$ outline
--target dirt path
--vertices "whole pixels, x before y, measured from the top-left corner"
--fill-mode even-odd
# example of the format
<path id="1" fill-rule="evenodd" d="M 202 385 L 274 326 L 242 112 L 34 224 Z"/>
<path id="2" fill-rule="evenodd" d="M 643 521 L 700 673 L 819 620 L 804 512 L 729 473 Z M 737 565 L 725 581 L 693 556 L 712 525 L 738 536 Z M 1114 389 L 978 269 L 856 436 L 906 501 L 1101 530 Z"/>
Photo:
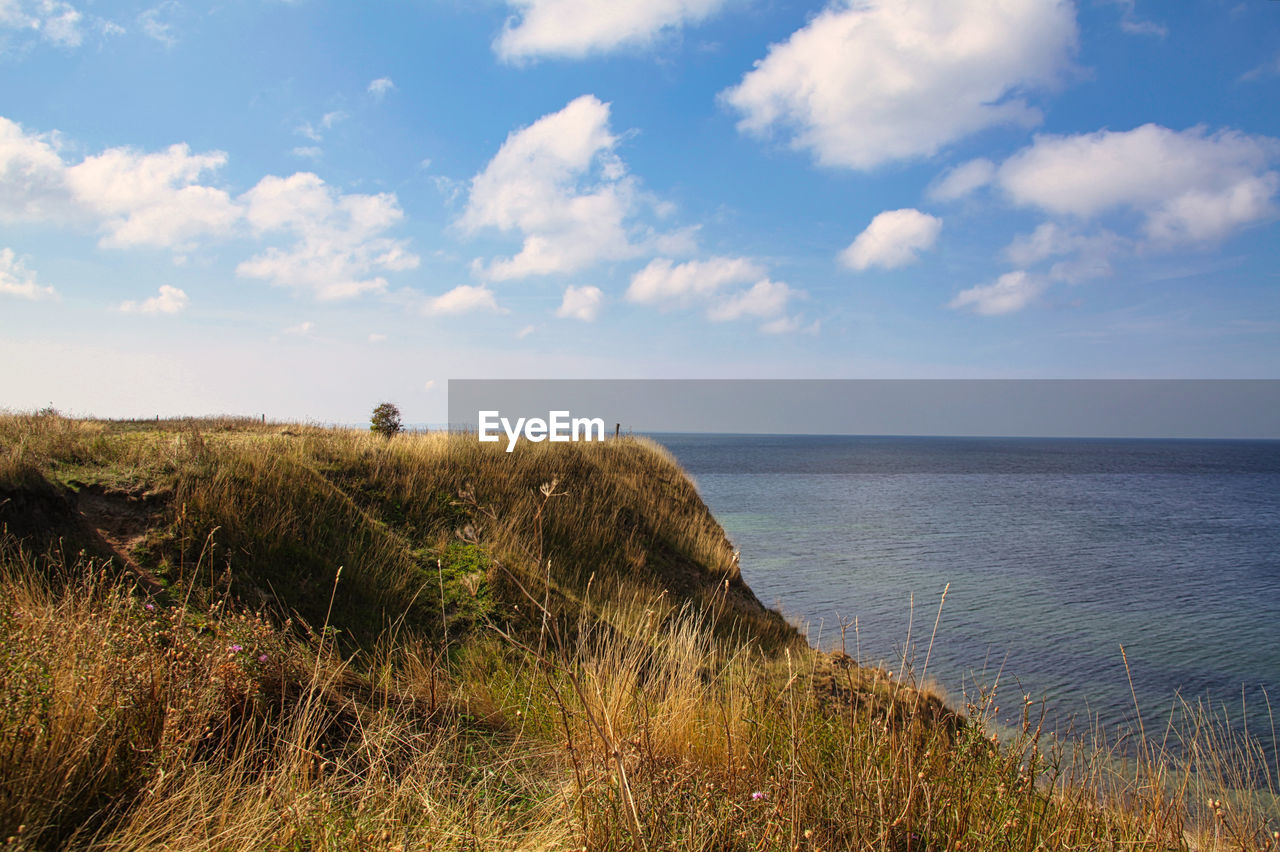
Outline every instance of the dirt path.
<path id="1" fill-rule="evenodd" d="M 148 531 L 159 523 L 164 500 L 155 496 L 131 494 L 123 491 L 106 489 L 100 486 L 82 486 L 75 497 L 75 507 L 86 528 L 94 534 L 105 550 L 113 554 L 132 576 L 152 593 L 163 592 L 163 587 L 153 575 L 138 564 L 133 555 L 137 547 L 146 539 Z"/>

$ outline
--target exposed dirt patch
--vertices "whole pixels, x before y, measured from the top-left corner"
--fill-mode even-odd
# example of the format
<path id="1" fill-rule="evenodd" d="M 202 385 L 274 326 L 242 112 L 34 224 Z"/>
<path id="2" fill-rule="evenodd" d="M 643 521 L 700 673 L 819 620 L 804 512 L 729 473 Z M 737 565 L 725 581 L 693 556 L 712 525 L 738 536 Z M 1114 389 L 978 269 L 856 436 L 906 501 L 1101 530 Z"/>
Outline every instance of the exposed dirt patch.
<path id="1" fill-rule="evenodd" d="M 149 530 L 161 523 L 161 515 L 166 504 L 168 495 L 160 493 L 134 493 L 97 486 L 71 483 L 79 489 L 74 498 L 74 507 L 84 526 L 105 552 L 109 552 L 137 579 L 155 593 L 163 588 L 152 574 L 139 566 L 133 555 L 138 546 L 146 539 Z"/>

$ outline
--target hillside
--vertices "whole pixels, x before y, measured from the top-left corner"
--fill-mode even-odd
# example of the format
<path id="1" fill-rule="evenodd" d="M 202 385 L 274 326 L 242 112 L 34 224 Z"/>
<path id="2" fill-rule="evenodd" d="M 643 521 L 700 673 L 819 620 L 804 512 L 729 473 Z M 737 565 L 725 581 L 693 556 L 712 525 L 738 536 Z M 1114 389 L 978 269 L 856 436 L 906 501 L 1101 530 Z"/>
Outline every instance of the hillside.
<path id="1" fill-rule="evenodd" d="M 114 424 L 39 417 L 7 421 L 0 443 L 12 448 L 0 470 L 0 521 L 44 549 L 58 539 L 112 562 L 155 591 L 194 586 L 203 594 L 228 595 L 238 603 L 296 617 L 315 628 L 327 621 L 352 649 L 372 641 L 393 624 L 435 638 L 464 635 L 482 621 L 527 628 L 533 596 L 573 625 L 584 610 L 605 621 L 637 600 L 666 618 L 685 605 L 714 613 L 715 629 L 773 648 L 797 640 L 798 633 L 760 603 L 739 576 L 732 547 L 677 464 L 661 448 L 642 439 L 625 438 L 600 444 L 526 444 L 516 454 L 457 435 L 398 436 L 391 441 L 363 432 L 234 420 Z"/>
<path id="2" fill-rule="evenodd" d="M 51 414 L 0 416 L 0 834 L 16 849 L 851 849 L 1270 848 L 1273 815 L 1240 789 L 1262 788 L 1272 777 L 1207 723 L 1191 733 L 1197 763 L 1180 763 L 1143 738 L 1136 764 L 1119 763 L 1111 746 L 1068 747 L 1041 734 L 1037 707 L 1027 698 L 1014 730 L 995 734 L 996 686 L 966 698 L 964 719 L 914 684 L 911 668 L 897 676 L 809 648 L 795 629 L 759 602 L 740 576 L 733 548 L 679 466 L 659 446 L 630 437 L 597 444 L 523 444 L 513 454 L 454 435 L 403 435 L 387 440 L 363 432 L 229 419 L 136 423 L 78 421 Z"/>

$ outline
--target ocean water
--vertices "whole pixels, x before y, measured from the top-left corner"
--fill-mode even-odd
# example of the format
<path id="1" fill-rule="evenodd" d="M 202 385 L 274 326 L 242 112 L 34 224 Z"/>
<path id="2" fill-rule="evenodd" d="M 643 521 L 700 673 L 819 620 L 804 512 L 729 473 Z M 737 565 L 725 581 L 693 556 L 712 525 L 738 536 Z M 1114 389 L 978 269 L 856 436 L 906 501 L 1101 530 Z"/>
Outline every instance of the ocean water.
<path id="1" fill-rule="evenodd" d="M 905 657 L 920 676 L 944 587 L 950 584 L 926 671 L 956 705 L 999 676 L 1005 705 L 1018 706 L 1024 693 L 1046 702 L 1050 727 L 1063 731 L 1102 727 L 1115 736 L 1135 724 L 1135 706 L 1121 651 L 1124 646 L 1143 722 L 1158 729 L 1180 703 L 1203 704 L 1257 738 L 1275 759 L 1272 716 L 1280 716 L 1280 441 L 1205 441 L 680 435 L 654 436 L 680 460 L 741 555 L 742 574 L 761 599 L 806 626 L 811 640 L 830 648 L 842 645 L 861 660 L 901 671 Z"/>

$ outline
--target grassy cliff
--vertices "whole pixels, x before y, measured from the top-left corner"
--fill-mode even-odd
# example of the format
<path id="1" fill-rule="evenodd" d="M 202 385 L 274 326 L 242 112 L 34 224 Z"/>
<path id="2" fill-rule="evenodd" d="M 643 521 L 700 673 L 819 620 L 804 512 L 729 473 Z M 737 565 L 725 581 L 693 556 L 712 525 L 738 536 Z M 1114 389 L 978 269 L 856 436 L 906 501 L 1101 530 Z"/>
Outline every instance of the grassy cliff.
<path id="1" fill-rule="evenodd" d="M 666 617 L 684 605 L 714 613 L 714 628 L 774 647 L 797 640 L 796 631 L 761 604 L 740 578 L 732 547 L 675 461 L 652 442 L 628 438 L 599 444 L 527 445 L 511 455 L 492 444 L 441 434 L 384 438 L 363 432 L 232 420 L 115 424 L 36 416 L 0 420 L 0 520 L 46 547 L 54 541 L 114 562 L 151 588 L 232 598 L 242 604 L 292 616 L 315 629 L 326 623 L 349 651 L 370 644 L 392 626 L 437 639 L 469 633 L 481 622 L 525 628 L 535 613 L 528 594 L 572 625 L 583 611 L 607 622 L 618 601 L 642 600 Z"/>
<path id="2" fill-rule="evenodd" d="M 679 467 L 661 448 L 641 440 L 499 448 L 445 435 L 378 437 L 366 433 L 235 420 L 114 424 L 14 414 L 0 417 L 0 834 L 18 848 L 347 849 L 851 849 L 1270 848 L 1268 814 L 1237 788 L 1260 785 L 1256 765 L 1208 732 L 1201 761 L 1179 764 L 1144 743 L 1136 764 L 1118 763 L 1107 746 L 1069 748 L 1042 737 L 1032 703 L 1004 739 L 990 733 L 995 691 L 972 698 L 962 719 L 907 679 L 814 650 L 742 582 L 732 546 Z"/>

